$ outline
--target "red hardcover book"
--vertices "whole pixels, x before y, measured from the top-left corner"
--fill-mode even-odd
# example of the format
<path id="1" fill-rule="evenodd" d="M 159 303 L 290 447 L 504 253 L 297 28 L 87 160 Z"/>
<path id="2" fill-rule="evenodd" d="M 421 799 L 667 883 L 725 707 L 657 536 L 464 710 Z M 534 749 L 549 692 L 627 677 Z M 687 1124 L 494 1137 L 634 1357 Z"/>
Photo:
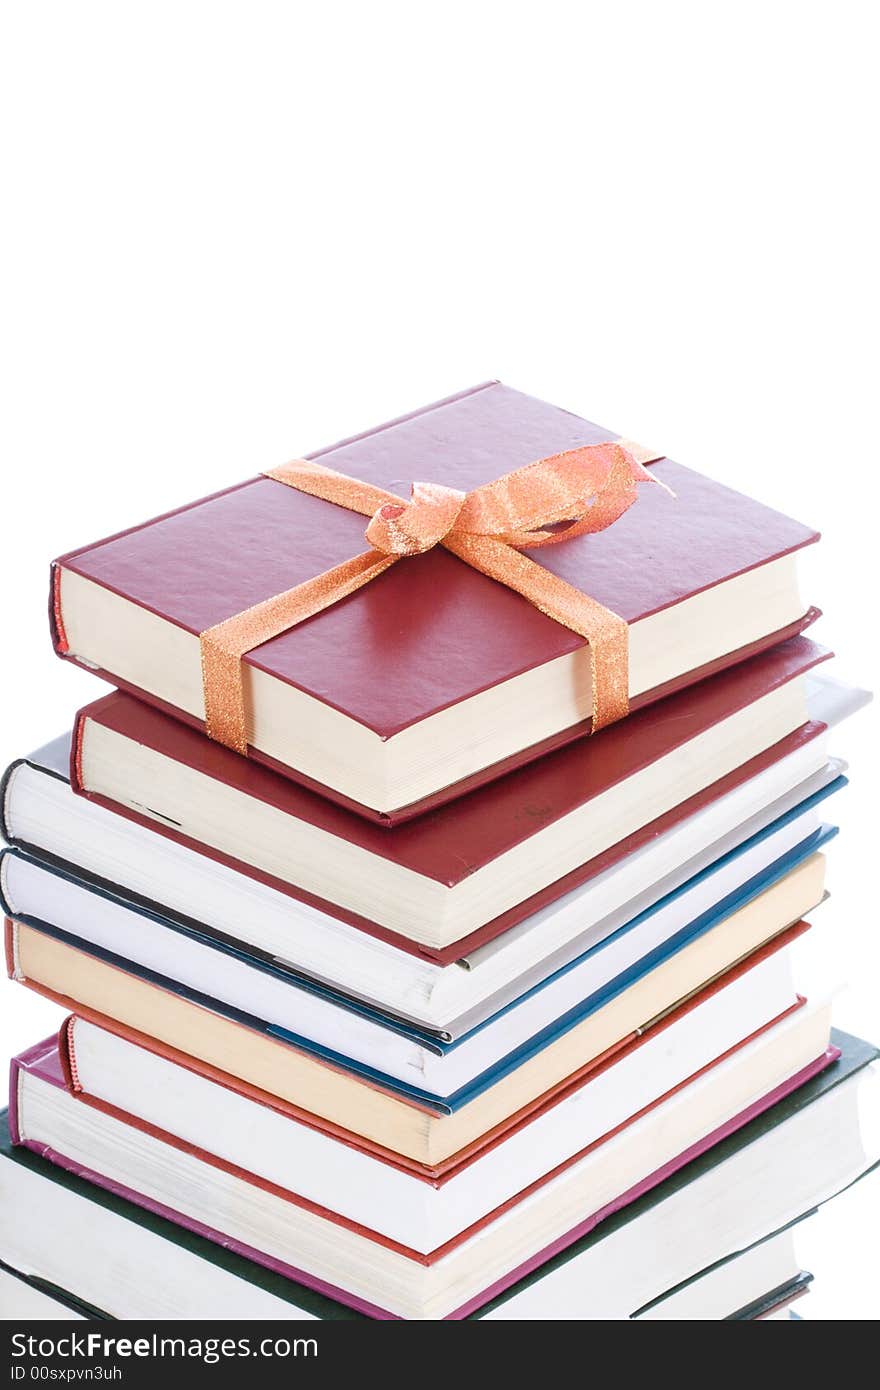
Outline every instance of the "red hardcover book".
<path id="1" fill-rule="evenodd" d="M 801 636 L 533 763 L 409 824 L 387 831 L 223 747 L 125 694 L 115 693 L 82 710 L 77 720 L 71 778 L 75 790 L 135 821 L 400 947 L 448 963 L 496 936 L 620 859 L 649 837 L 731 787 L 730 776 L 750 776 L 824 727 L 809 723 L 800 676 L 830 654 Z"/>
<path id="2" fill-rule="evenodd" d="M 579 636 L 439 546 L 401 561 L 356 593 L 252 651 L 243 660 L 251 756 L 366 815 L 387 823 L 407 819 L 569 741 L 589 728 L 592 695 L 588 650 Z M 365 517 L 261 476 L 58 560 L 53 569 L 52 621 L 56 650 L 198 727 L 204 718 L 199 633 L 366 551 Z M 630 630 L 629 694 L 632 710 L 799 632 L 815 615 L 798 597 L 793 553 L 818 538 L 815 532 L 691 470 L 661 459 L 650 469 L 676 493 L 641 484 L 637 502 L 610 529 L 531 552 L 541 565 L 627 620 Z M 413 480 L 427 480 L 467 491 L 542 457 L 618 437 L 578 417 L 493 382 L 312 456 L 329 468 L 405 496 Z"/>
<path id="3" fill-rule="evenodd" d="M 76 1097 L 56 1095 L 51 1105 L 39 1105 L 47 1090 L 66 1092 L 64 1065 L 56 1048 L 35 1049 L 12 1062 L 17 1107 L 12 1126 L 15 1144 L 25 1144 L 48 1158 L 235 1249 L 242 1247 L 247 1232 L 250 1257 L 272 1264 L 281 1260 L 288 1271 L 318 1287 L 332 1287 L 356 1307 L 376 1298 L 376 1311 L 414 1318 L 455 1316 L 489 1297 L 489 1293 L 572 1242 L 601 1219 L 745 1123 L 829 1063 L 827 1012 L 796 1009 L 727 1053 L 443 1245 L 425 1254 L 277 1184 L 250 1173 L 113 1106 L 81 1106 Z"/>

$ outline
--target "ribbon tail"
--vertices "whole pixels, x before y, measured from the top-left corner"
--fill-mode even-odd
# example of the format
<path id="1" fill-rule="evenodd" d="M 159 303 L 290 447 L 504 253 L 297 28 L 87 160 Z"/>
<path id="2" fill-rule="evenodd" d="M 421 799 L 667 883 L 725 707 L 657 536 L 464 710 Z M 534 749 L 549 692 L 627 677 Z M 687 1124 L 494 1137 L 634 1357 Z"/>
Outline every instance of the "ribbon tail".
<path id="1" fill-rule="evenodd" d="M 501 537 L 511 545 L 530 549 L 566 541 L 584 534 L 593 534 L 608 528 L 621 518 L 638 499 L 638 485 L 644 482 L 656 485 L 669 494 L 674 495 L 662 480 L 648 471 L 621 443 L 616 448 L 616 455 L 606 479 L 597 490 L 594 498 L 581 517 L 565 528 L 554 532 L 541 531 L 532 539 L 522 533 Z M 648 454 L 649 450 L 641 450 L 641 454 Z"/>
<path id="2" fill-rule="evenodd" d="M 624 619 L 505 543 L 491 537 L 466 535 L 447 535 L 442 545 L 474 568 L 522 595 L 549 617 L 583 637 L 591 647 L 592 731 L 597 730 L 627 715 L 629 707 L 628 627 Z"/>
<path id="3" fill-rule="evenodd" d="M 283 593 L 266 600 L 202 632 L 200 636 L 206 731 L 209 737 L 242 754 L 248 750 L 248 722 L 242 659 L 245 654 L 327 608 L 369 583 L 397 560 L 398 556 L 387 556 L 371 550 Z"/>

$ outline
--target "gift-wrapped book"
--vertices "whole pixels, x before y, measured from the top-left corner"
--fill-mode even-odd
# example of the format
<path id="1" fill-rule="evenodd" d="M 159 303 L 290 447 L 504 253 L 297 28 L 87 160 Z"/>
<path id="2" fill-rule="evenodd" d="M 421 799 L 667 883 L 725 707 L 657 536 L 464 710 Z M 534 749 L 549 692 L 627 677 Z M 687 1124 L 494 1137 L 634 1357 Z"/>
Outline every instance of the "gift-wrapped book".
<path id="1" fill-rule="evenodd" d="M 794 553 L 817 537 L 811 529 L 564 411 L 492 382 L 373 431 L 64 557 L 53 569 L 52 618 L 56 650 L 183 718 L 236 747 L 376 819 L 403 820 L 646 703 L 800 631 L 814 615 L 798 597 Z"/>

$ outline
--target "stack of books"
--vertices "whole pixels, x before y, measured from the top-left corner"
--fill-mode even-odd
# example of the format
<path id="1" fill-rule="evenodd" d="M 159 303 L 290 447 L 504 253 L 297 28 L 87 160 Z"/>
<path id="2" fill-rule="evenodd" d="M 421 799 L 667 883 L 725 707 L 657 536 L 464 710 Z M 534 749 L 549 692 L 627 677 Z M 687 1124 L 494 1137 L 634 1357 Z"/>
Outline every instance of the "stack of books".
<path id="1" fill-rule="evenodd" d="M 20 1315 L 205 1318 L 543 1319 L 760 1317 L 776 1312 L 805 1288 L 789 1228 L 879 1161 L 876 1049 L 832 1030 L 828 1002 L 798 993 L 797 948 L 825 894 L 826 818 L 845 779 L 828 732 L 864 698 L 830 679 L 797 586 L 797 553 L 818 538 L 806 527 L 667 459 L 651 459 L 622 512 L 600 530 L 554 514 L 547 548 L 516 544 L 550 579 L 626 622 L 628 713 L 607 722 L 597 716 L 602 674 L 583 636 L 468 560 L 454 530 L 299 622 L 236 655 L 210 696 L 203 635 L 345 565 L 365 549 L 363 514 L 268 474 L 69 555 L 54 565 L 51 616 L 56 649 L 117 687 L 78 714 L 72 733 L 11 766 L 2 792 L 6 848 L 0 865 L 9 975 L 68 1011 L 58 1035 L 15 1058 L 0 1170 L 0 1289 Z M 589 452 L 615 435 L 493 382 L 313 456 L 345 479 L 400 494 L 418 477 L 465 494 L 531 462 L 560 454 L 632 464 L 633 449 Z M 243 700 L 247 747 L 212 726 L 209 698 L 224 716 Z M 377 510 L 392 527 L 402 507 Z"/>

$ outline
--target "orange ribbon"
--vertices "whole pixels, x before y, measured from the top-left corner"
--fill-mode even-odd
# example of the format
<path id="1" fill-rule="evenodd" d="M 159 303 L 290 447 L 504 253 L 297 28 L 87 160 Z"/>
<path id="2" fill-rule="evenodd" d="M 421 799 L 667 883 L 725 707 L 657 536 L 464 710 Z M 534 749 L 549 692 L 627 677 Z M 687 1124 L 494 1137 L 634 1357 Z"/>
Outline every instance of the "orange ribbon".
<path id="1" fill-rule="evenodd" d="M 520 552 L 610 527 L 636 499 L 638 482 L 659 482 L 642 465 L 661 457 L 628 441 L 581 447 L 534 462 L 468 493 L 437 484 L 414 483 L 410 500 L 303 459 L 266 472 L 266 477 L 371 518 L 365 534 L 371 550 L 225 620 L 200 633 L 207 735 L 244 755 L 248 746 L 242 659 L 245 654 L 356 591 L 403 557 L 424 553 L 439 544 L 476 569 L 517 592 L 550 617 L 585 638 L 592 651 L 592 730 L 625 716 L 629 707 L 627 624 L 625 620 Z"/>

